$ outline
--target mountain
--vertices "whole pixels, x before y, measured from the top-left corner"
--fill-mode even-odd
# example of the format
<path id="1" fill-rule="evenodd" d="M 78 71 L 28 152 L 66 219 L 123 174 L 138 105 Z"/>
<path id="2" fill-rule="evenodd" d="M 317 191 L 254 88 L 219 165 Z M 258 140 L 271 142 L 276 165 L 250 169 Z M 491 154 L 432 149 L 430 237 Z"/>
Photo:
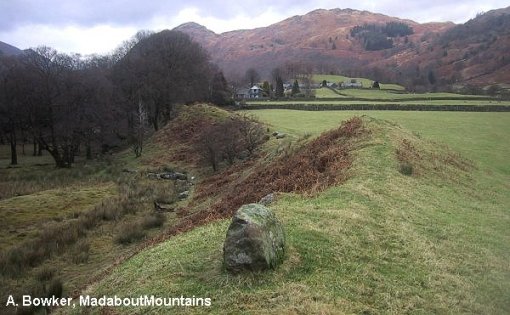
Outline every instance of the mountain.
<path id="1" fill-rule="evenodd" d="M 18 55 L 23 53 L 23 51 L 15 47 L 4 42 L 0 41 L 0 55 L 2 54 L 10 56 L 13 55 Z"/>
<path id="2" fill-rule="evenodd" d="M 464 24 L 456 26 L 441 34 L 432 47 L 432 48 L 416 57 L 435 61 L 440 75 L 444 76 L 451 75 L 453 80 L 458 80 L 474 84 L 483 85 L 498 83 L 510 83 L 510 58 L 507 53 L 510 48 L 510 7 L 502 9 L 495 10 L 482 14 Z"/>
<path id="3" fill-rule="evenodd" d="M 258 70 L 263 76 L 267 76 L 273 68 L 290 63 L 312 64 L 316 71 L 326 73 L 340 73 L 355 76 L 365 75 L 379 80 L 400 82 L 409 86 L 428 86 L 432 84 L 474 83 L 489 84 L 496 82 L 510 82 L 509 59 L 504 53 L 509 47 L 509 29 L 507 25 L 510 18 L 509 8 L 486 12 L 462 25 L 456 25 L 450 22 L 421 24 L 414 21 L 363 11 L 348 9 L 316 10 L 300 16 L 294 16 L 266 27 L 233 31 L 217 34 L 196 23 L 187 23 L 174 28 L 188 34 L 208 50 L 214 62 L 220 66 L 229 77 L 242 77 L 247 69 L 252 67 Z M 388 23 L 408 25 L 412 30 L 412 34 L 391 37 L 392 48 L 377 50 L 367 50 L 367 41 L 366 32 L 356 35 L 351 32 L 355 26 L 374 25 L 379 33 Z M 487 61 L 494 58 L 500 60 L 486 68 Z M 470 33 L 476 29 L 478 35 Z"/>

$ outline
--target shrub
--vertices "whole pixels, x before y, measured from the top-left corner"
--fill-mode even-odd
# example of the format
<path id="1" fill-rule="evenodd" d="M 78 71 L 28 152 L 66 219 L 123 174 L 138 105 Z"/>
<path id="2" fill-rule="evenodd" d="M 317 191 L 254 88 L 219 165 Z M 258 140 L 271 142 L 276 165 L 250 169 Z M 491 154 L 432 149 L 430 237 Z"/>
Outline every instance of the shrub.
<path id="1" fill-rule="evenodd" d="M 129 222 L 121 225 L 115 238 L 115 242 L 121 244 L 129 244 L 144 238 L 146 234 L 143 229 L 143 225 L 138 222 Z"/>
<path id="2" fill-rule="evenodd" d="M 20 273 L 25 266 L 24 257 L 25 252 L 19 247 L 15 247 L 8 250 L 4 252 L 0 253 L 0 273 L 5 276 L 13 277 L 13 278 L 20 274 Z"/>
<path id="3" fill-rule="evenodd" d="M 120 208 L 118 203 L 116 204 L 112 202 L 108 202 L 110 203 L 104 205 L 100 210 L 98 214 L 100 215 L 100 218 L 104 221 L 117 221 L 122 215 L 122 209 Z"/>
<path id="4" fill-rule="evenodd" d="M 74 247 L 74 248 L 71 253 L 72 261 L 72 262 L 76 264 L 85 263 L 89 260 L 90 245 L 88 241 L 81 239 Z"/>
<path id="5" fill-rule="evenodd" d="M 246 115 L 244 116 L 233 116 L 221 122 L 211 123 L 203 127 L 194 146 L 195 151 L 199 154 L 204 162 L 212 167 L 213 171 L 217 171 L 219 167 L 219 163 L 226 160 L 229 164 L 233 164 L 236 158 L 240 158 L 241 156 L 252 155 L 258 146 L 264 143 L 265 135 L 264 129 L 261 124 L 252 118 Z"/>
<path id="6" fill-rule="evenodd" d="M 47 297 L 54 297 L 58 298 L 62 297 L 63 289 L 63 285 L 61 280 L 56 278 L 57 279 L 53 279 L 50 283 L 47 290 Z"/>
<path id="7" fill-rule="evenodd" d="M 163 214 L 159 213 L 155 213 L 150 215 L 143 218 L 141 222 L 144 229 L 156 228 L 162 226 L 166 219 L 166 218 Z"/>
<path id="8" fill-rule="evenodd" d="M 36 274 L 36 279 L 40 281 L 41 282 L 45 282 L 51 280 L 54 276 L 56 271 L 55 268 L 48 266 L 43 266 Z"/>

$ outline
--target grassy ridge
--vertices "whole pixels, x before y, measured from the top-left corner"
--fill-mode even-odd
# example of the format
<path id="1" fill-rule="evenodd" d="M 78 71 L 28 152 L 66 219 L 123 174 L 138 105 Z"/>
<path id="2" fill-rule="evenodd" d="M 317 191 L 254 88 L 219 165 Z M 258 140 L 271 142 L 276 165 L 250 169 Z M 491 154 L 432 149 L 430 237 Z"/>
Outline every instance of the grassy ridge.
<path id="1" fill-rule="evenodd" d="M 276 271 L 253 276 L 229 276 L 221 267 L 221 247 L 229 221 L 223 220 L 175 237 L 134 257 L 117 268 L 111 275 L 88 290 L 87 294 L 129 296 L 152 294 L 165 297 L 182 296 L 212 297 L 212 308 L 164 308 L 150 309 L 153 313 L 332 313 L 476 313 L 505 314 L 510 311 L 510 304 L 507 298 L 510 287 L 510 235 L 507 228 L 510 223 L 508 185 L 493 178 L 486 168 L 459 168 L 463 159 L 447 148 L 429 141 L 390 123 L 366 118 L 366 122 L 372 133 L 370 138 L 357 149 L 353 169 L 354 176 L 343 185 L 331 188 L 313 199 L 291 194 L 282 195 L 273 209 L 285 225 L 288 244 L 287 261 Z M 316 134 L 341 118 L 310 117 L 310 113 L 289 112 L 267 113 L 267 117 L 275 117 L 274 126 L 297 135 L 307 132 Z M 413 145 L 419 158 L 411 160 L 417 173 L 411 177 L 399 174 L 396 153 L 404 139 Z M 114 310 L 121 313 L 136 314 L 149 309 L 122 308 Z M 464 130 L 454 130 L 458 137 L 477 134 L 476 130 L 460 135 Z M 500 160 L 495 152 L 487 163 Z M 455 136 L 444 135 L 450 141 L 455 142 Z M 507 125 L 494 126 L 506 131 Z M 490 168 L 494 173 L 500 168 Z"/>
<path id="2" fill-rule="evenodd" d="M 370 111 L 369 113 L 360 111 L 308 112 L 285 110 L 260 110 L 248 112 L 284 132 L 301 136 L 305 134 L 316 135 L 337 125 L 342 121 L 356 115 L 367 115 L 371 117 L 393 121 L 427 138 L 441 143 L 445 143 L 472 160 L 496 174 L 510 175 L 510 165 L 507 158 L 510 154 L 510 113 L 478 113 L 456 112 L 410 112 L 388 111 Z"/>

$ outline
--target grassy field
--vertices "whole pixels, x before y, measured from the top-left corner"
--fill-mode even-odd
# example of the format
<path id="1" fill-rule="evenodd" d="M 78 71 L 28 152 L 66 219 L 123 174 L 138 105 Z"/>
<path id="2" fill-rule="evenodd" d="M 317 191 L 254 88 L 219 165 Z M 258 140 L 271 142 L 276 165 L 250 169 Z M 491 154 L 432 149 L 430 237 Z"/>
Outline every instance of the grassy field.
<path id="1" fill-rule="evenodd" d="M 439 92 L 435 93 L 395 93 L 395 92 L 382 89 L 343 89 L 337 91 L 349 97 L 378 100 L 405 100 L 417 98 L 421 98 L 429 100 L 437 100 L 453 98 L 461 100 L 468 100 L 472 99 L 474 100 L 484 96 L 472 95 L 464 95 L 452 93 Z"/>
<path id="2" fill-rule="evenodd" d="M 336 93 L 330 89 L 328 88 L 321 88 L 315 90 L 316 94 L 315 93 L 316 98 L 339 98 L 346 97 Z"/>
<path id="3" fill-rule="evenodd" d="M 364 88 L 371 87 L 374 81 L 370 79 L 364 78 L 352 78 L 344 76 L 338 75 L 319 75 L 315 74 L 312 78 L 315 82 L 320 83 L 324 80 L 329 82 L 338 84 L 344 82 L 349 82 L 353 79 L 356 79 L 357 82 L 361 82 Z M 404 91 L 405 89 L 402 85 L 395 84 L 387 83 L 389 84 L 380 83 L 380 88 L 383 90 L 397 90 Z"/>
<path id="4" fill-rule="evenodd" d="M 461 99 L 457 100 L 443 100 L 439 99 L 419 100 L 407 100 L 403 99 L 398 101 L 356 100 L 309 100 L 303 101 L 299 100 L 277 101 L 272 101 L 268 100 L 262 101 L 248 101 L 247 104 L 268 105 L 304 104 L 319 105 L 379 105 L 387 104 L 406 105 L 424 105 L 422 106 L 431 105 L 445 105 L 449 106 L 462 105 L 510 105 L 510 101 L 506 100 L 465 100 Z"/>
<path id="5" fill-rule="evenodd" d="M 410 112 L 388 111 L 344 111 L 322 112 L 306 112 L 286 110 L 259 110 L 247 112 L 270 124 L 283 132 L 300 136 L 307 134 L 317 135 L 324 131 L 336 126 L 342 121 L 356 115 L 363 115 L 395 122 L 429 139 L 448 145 L 487 169 L 510 176 L 510 164 L 507 158 L 510 154 L 510 113 L 476 113 L 454 112 Z"/>
<path id="6" fill-rule="evenodd" d="M 353 78 L 364 85 L 362 89 L 337 89 L 321 88 L 315 89 L 315 95 L 318 100 L 305 100 L 267 101 L 250 100 L 247 104 L 318 104 L 322 105 L 331 104 L 380 104 L 390 102 L 398 102 L 398 104 L 462 105 L 489 105 L 494 104 L 509 105 L 510 101 L 502 101 L 496 98 L 490 98 L 480 95 L 464 95 L 460 94 L 443 92 L 427 93 L 412 93 L 406 92 L 404 87 L 394 84 L 380 84 L 380 89 L 371 89 L 373 81 L 365 78 Z M 314 75 L 313 80 L 318 83 L 325 80 L 333 83 L 350 82 L 351 78 L 337 75 Z M 346 101 L 341 99 L 346 97 Z"/>
<path id="7" fill-rule="evenodd" d="M 130 297 L 153 294 L 162 297 L 208 297 L 212 299 L 212 307 L 137 308 L 115 308 L 115 312 L 126 314 L 151 313 L 199 313 L 232 314 L 245 313 L 282 314 L 333 314 L 352 313 L 375 314 L 508 314 L 510 310 L 510 234 L 508 228 L 510 221 L 509 167 L 507 159 L 509 152 L 510 114 L 381 112 L 374 112 L 363 120 L 371 135 L 356 149 L 351 178 L 342 185 L 333 187 L 314 197 L 284 193 L 272 207 L 285 226 L 287 237 L 287 257 L 283 265 L 274 271 L 252 275 L 231 276 L 224 271 L 222 265 L 222 245 L 229 221 L 224 220 L 197 228 L 142 252 L 119 266 L 107 277 L 89 288 L 84 294 Z M 250 112 L 277 129 L 299 138 L 305 133 L 317 135 L 359 112 L 307 112 L 270 110 Z M 403 175 L 399 169 L 399 158 L 403 143 L 408 143 L 413 171 L 412 176 Z M 97 309 L 74 309 L 75 313 L 109 311 Z M 399 123 L 403 128 L 385 119 Z"/>

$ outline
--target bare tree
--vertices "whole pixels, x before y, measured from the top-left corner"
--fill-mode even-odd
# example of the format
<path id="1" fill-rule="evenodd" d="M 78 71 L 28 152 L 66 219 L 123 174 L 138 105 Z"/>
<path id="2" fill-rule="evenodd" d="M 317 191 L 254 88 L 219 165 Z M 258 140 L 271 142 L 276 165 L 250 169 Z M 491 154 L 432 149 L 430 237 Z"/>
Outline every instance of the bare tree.
<path id="1" fill-rule="evenodd" d="M 69 167 L 74 163 L 74 159 L 82 144 L 86 144 L 89 154 L 91 142 L 110 124 L 107 120 L 108 116 L 103 114 L 110 108 L 111 96 L 111 85 L 104 74 L 88 66 L 79 55 L 71 56 L 59 53 L 48 47 L 40 47 L 22 56 L 19 66 L 11 74 L 8 79 L 10 86 L 9 91 L 13 96 L 18 108 L 23 110 L 21 127 L 28 132 L 37 144 L 38 148 L 48 151 L 55 161 L 57 167 Z"/>
<path id="2" fill-rule="evenodd" d="M 314 68 L 311 64 L 302 64 L 302 66 L 300 70 L 300 74 L 298 75 L 297 79 L 304 84 L 304 89 L 303 87 L 302 91 L 305 95 L 305 97 L 310 97 L 313 95 L 313 91 L 311 87 L 312 83 L 313 72 Z"/>
<path id="3" fill-rule="evenodd" d="M 147 111 L 149 121 L 155 130 L 159 130 L 160 122 L 165 122 L 171 118 L 175 104 L 192 102 L 207 99 L 209 95 L 210 71 L 209 57 L 203 48 L 192 40 L 189 36 L 180 32 L 166 30 L 141 39 L 114 67 L 114 77 L 116 85 L 120 88 L 127 102 L 133 106 L 141 99 Z"/>
<path id="4" fill-rule="evenodd" d="M 11 165 L 18 165 L 18 159 L 17 147 L 18 139 L 18 132 L 25 126 L 24 121 L 24 111 L 22 107 L 25 95 L 21 93 L 18 87 L 19 83 L 18 76 L 22 69 L 22 66 L 16 58 L 3 56 L 0 59 L 0 133 L 5 134 L 10 145 L 11 159 Z"/>
<path id="5" fill-rule="evenodd" d="M 239 131 L 241 139 L 242 139 L 244 148 L 249 151 L 249 155 L 252 155 L 256 149 L 258 147 L 265 142 L 265 137 L 266 135 L 263 126 L 252 116 L 246 114 L 239 117 Z"/>
<path id="6" fill-rule="evenodd" d="M 135 133 L 132 142 L 132 147 L 136 157 L 140 157 L 142 155 L 144 139 L 147 133 L 148 122 L 147 119 L 147 113 L 141 101 L 139 101 L 138 108 L 135 115 L 135 127 L 134 125 Z"/>
<path id="7" fill-rule="evenodd" d="M 231 165 L 239 158 L 246 157 L 252 155 L 258 146 L 262 144 L 265 140 L 265 134 L 262 125 L 249 116 L 234 116 L 222 122 L 212 123 L 206 126 L 201 132 L 198 140 L 195 146 L 196 151 L 202 158 L 204 162 L 212 167 L 213 171 L 217 171 L 221 162 L 224 161 Z"/>
<path id="8" fill-rule="evenodd" d="M 260 81 L 260 75 L 257 71 L 257 70 L 253 68 L 249 68 L 246 72 L 245 75 L 245 79 L 250 85 L 250 87 L 254 86 L 254 84 Z"/>

